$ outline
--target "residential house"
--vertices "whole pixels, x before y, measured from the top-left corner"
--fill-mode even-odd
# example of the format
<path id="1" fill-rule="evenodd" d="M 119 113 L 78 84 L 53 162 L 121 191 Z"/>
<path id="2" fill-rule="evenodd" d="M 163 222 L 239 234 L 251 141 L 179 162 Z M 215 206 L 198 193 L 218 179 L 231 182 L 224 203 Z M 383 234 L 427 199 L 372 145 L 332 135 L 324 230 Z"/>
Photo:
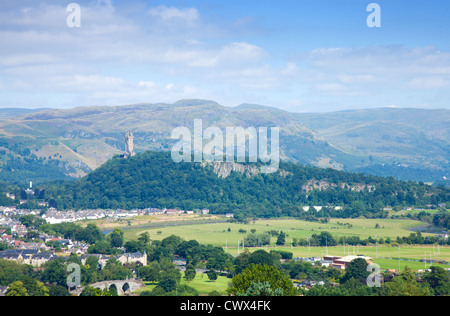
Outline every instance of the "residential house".
<path id="1" fill-rule="evenodd" d="M 35 267 L 40 267 L 44 264 L 50 261 L 55 260 L 59 257 L 54 254 L 55 253 L 47 252 L 40 252 L 32 256 L 31 261 L 31 265 L 33 265 Z"/>
<path id="2" fill-rule="evenodd" d="M 147 263 L 147 255 L 145 251 L 144 252 L 144 253 L 137 252 L 135 253 L 125 253 L 117 256 L 116 259 L 122 263 L 122 265 L 129 263 L 139 263 L 146 267 Z"/>

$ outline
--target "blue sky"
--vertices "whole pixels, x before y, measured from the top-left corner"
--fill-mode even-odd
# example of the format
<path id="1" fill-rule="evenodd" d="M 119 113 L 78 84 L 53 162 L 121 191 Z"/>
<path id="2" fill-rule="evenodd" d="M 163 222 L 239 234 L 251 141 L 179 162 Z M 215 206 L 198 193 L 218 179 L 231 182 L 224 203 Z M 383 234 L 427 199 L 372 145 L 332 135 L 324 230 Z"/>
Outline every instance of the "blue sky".
<path id="1" fill-rule="evenodd" d="M 66 8 L 72 1 L 56 0 L 1 0 L 0 5 L 0 107 L 43 107 L 66 108 L 81 106 L 168 102 L 196 98 L 213 100 L 225 106 L 234 106 L 244 103 L 268 105 L 295 112 L 319 112 L 380 107 L 450 108 L 450 1 L 401 1 L 327 0 L 305 1 L 236 0 L 133 1 L 85 0 L 73 1 L 80 5 L 81 28 L 68 28 Z M 370 13 L 365 10 L 372 1 L 380 5 L 381 28 L 368 28 L 366 21 Z"/>

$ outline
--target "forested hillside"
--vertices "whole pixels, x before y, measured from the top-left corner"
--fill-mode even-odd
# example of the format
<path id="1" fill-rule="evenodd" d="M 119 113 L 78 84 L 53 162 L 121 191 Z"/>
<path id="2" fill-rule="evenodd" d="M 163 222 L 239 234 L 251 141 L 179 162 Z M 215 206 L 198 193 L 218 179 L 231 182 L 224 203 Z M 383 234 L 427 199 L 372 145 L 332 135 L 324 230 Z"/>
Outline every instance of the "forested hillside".
<path id="1" fill-rule="evenodd" d="M 253 166 L 247 165 L 242 172 L 231 172 L 226 178 L 216 175 L 214 166 L 197 163 L 174 163 L 169 153 L 148 151 L 127 159 L 116 156 L 105 164 L 82 179 L 45 186 L 46 198 L 51 204 L 59 209 L 104 208 L 121 208 L 125 209 L 155 207 L 160 208 L 177 208 L 188 210 L 207 208 L 213 213 L 235 212 L 267 217 L 284 215 L 297 216 L 305 216 L 302 206 L 331 206 L 327 210 L 323 209 L 319 214 L 323 216 L 328 215 L 350 217 L 362 215 L 373 216 L 382 216 L 382 208 L 386 206 L 424 206 L 428 204 L 437 205 L 450 200 L 450 190 L 440 187 L 432 187 L 422 183 L 398 181 L 393 178 L 383 178 L 314 167 L 289 162 L 281 163 L 278 172 L 270 174 L 244 172 Z M 344 206 L 341 210 L 335 210 L 332 206 Z"/>

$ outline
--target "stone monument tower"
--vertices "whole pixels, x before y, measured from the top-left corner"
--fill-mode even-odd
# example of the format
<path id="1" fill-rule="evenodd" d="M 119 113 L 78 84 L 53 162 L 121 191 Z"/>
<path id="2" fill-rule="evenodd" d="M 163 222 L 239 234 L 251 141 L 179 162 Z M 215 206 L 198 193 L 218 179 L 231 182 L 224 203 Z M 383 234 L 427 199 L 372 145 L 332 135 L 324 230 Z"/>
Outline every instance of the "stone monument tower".
<path id="1" fill-rule="evenodd" d="M 125 152 L 124 154 L 125 158 L 131 157 L 135 155 L 134 149 L 134 145 L 133 143 L 134 137 L 131 131 L 128 131 L 125 137 Z"/>

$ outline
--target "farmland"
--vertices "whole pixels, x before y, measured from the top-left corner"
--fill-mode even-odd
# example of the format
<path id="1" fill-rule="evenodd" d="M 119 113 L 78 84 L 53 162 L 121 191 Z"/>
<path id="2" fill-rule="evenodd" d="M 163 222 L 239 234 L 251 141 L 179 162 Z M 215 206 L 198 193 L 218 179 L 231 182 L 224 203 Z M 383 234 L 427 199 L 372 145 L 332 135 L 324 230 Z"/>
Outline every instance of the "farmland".
<path id="1" fill-rule="evenodd" d="M 138 235 L 144 232 L 148 232 L 152 240 L 161 240 L 170 235 L 177 235 L 188 240 L 194 239 L 202 243 L 225 247 L 237 247 L 238 242 L 248 233 L 255 229 L 257 234 L 272 230 L 285 232 L 287 235 L 287 243 L 293 238 L 306 238 L 312 235 L 327 231 L 336 237 L 347 236 L 358 236 L 362 238 L 375 237 L 375 236 L 394 239 L 398 236 L 408 236 L 411 232 L 409 229 L 416 227 L 423 226 L 422 222 L 410 220 L 390 219 L 331 219 L 326 223 L 305 221 L 289 218 L 280 219 L 258 220 L 252 221 L 247 224 L 226 222 L 227 223 L 198 224 L 182 225 L 159 227 L 152 227 L 130 228 L 125 230 L 125 240 L 137 239 Z M 271 243 L 275 243 L 275 238 L 272 238 Z"/>
<path id="2" fill-rule="evenodd" d="M 294 257 L 321 257 L 326 254 L 339 256 L 363 254 L 374 258 L 374 262 L 380 265 L 381 269 L 398 269 L 399 265 L 401 270 L 407 266 L 416 270 L 423 269 L 430 266 L 430 262 L 426 263 L 418 261 L 426 258 L 426 260 L 450 261 L 450 247 L 441 245 L 400 245 L 400 250 L 395 243 L 390 245 L 383 244 L 366 246 L 359 246 L 340 245 L 333 247 L 312 247 L 298 246 L 293 248 L 290 244 L 292 239 L 303 239 L 322 232 L 329 232 L 336 238 L 342 237 L 359 236 L 362 240 L 369 237 L 381 239 L 409 236 L 412 228 L 423 226 L 423 222 L 411 220 L 393 219 L 331 219 L 326 223 L 304 221 L 291 218 L 260 220 L 251 221 L 247 224 L 227 222 L 221 223 L 197 224 L 191 221 L 186 221 L 186 225 L 180 224 L 185 215 L 176 215 L 177 225 L 171 226 L 143 227 L 138 228 L 128 227 L 124 230 L 125 241 L 136 239 L 140 234 L 145 232 L 149 233 L 151 240 L 161 240 L 171 235 L 177 235 L 186 240 L 196 240 L 200 243 L 223 247 L 229 254 L 236 255 L 242 251 L 242 245 L 238 246 L 242 239 L 253 230 L 258 234 L 272 230 L 285 232 L 287 236 L 285 246 L 276 246 L 276 237 L 272 237 L 270 244 L 261 248 L 268 251 L 273 250 L 285 250 L 293 253 Z M 424 236 L 431 235 L 423 232 Z M 250 248 L 251 251 L 259 248 Z M 447 268 L 450 266 L 442 265 Z"/>

